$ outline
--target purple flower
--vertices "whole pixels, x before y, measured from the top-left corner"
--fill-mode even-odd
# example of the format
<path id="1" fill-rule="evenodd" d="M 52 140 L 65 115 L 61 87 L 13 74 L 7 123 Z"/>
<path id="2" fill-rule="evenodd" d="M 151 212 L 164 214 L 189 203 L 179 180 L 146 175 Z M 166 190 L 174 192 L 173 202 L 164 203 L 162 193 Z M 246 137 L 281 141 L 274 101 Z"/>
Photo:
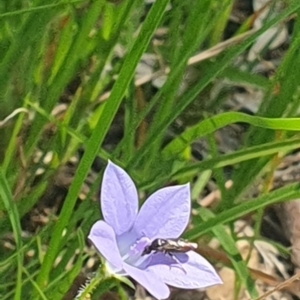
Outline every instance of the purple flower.
<path id="1" fill-rule="evenodd" d="M 104 219 L 96 222 L 91 229 L 89 238 L 106 261 L 106 266 L 111 273 L 123 276 L 130 276 L 147 289 L 150 294 L 159 299 L 164 299 L 168 298 L 170 291 L 167 285 L 187 289 L 205 288 L 222 282 L 211 264 L 193 250 L 185 253 L 172 253 L 172 256 L 162 252 L 152 253 L 142 256 L 145 247 L 150 245 L 153 240 L 158 238 L 167 239 L 171 238 L 176 239 L 183 233 L 189 221 L 191 206 L 189 184 L 162 188 L 150 196 L 138 213 L 138 194 L 133 182 L 127 173 L 110 161 L 104 173 L 101 191 L 101 207 Z"/>

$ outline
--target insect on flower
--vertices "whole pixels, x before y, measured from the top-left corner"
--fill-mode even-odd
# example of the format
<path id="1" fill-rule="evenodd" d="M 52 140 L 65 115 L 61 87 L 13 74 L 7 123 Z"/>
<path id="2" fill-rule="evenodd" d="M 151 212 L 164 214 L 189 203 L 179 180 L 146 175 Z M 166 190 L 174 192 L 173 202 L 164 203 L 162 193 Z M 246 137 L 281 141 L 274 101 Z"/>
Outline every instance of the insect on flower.
<path id="1" fill-rule="evenodd" d="M 170 295 L 169 286 L 187 289 L 193 289 L 206 288 L 223 282 L 212 265 L 204 258 L 194 251 L 196 244 L 179 239 L 189 222 L 191 210 L 190 188 L 189 184 L 165 187 L 152 193 L 139 210 L 138 191 L 129 175 L 117 165 L 109 162 L 104 172 L 101 190 L 101 197 L 100 201 L 103 219 L 96 222 L 92 227 L 88 237 L 104 259 L 106 271 L 115 276 L 129 276 L 135 280 L 157 299 L 167 299 Z"/>
<path id="2" fill-rule="evenodd" d="M 149 254 L 153 251 L 154 253 L 161 252 L 168 254 L 172 257 L 172 252 L 177 253 L 185 253 L 189 251 L 194 250 L 198 247 L 196 243 L 192 243 L 186 240 L 182 239 L 163 239 L 159 238 L 154 240 L 153 241 L 150 245 L 146 246 L 142 254 L 142 256 L 148 254 Z"/>
<path id="3" fill-rule="evenodd" d="M 161 252 L 165 254 L 168 254 L 174 262 L 180 266 L 185 273 L 184 267 L 183 269 L 179 261 L 174 254 L 177 253 L 185 253 L 196 249 L 198 245 L 196 243 L 192 243 L 186 240 L 182 239 L 167 239 L 157 238 L 149 245 L 145 247 L 144 251 L 142 252 L 142 256 L 149 254 L 152 252 L 156 253 Z"/>

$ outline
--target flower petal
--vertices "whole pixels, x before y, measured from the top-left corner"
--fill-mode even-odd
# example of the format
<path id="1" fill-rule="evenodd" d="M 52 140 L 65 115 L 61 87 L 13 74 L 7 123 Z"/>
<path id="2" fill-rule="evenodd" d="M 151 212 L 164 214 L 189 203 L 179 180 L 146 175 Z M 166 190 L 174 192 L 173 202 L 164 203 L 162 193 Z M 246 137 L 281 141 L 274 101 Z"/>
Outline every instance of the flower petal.
<path id="1" fill-rule="evenodd" d="M 185 253 L 172 253 L 171 255 L 167 253 L 158 252 L 156 253 L 151 254 L 151 258 L 148 264 L 148 266 L 151 265 L 167 265 L 170 267 L 177 265 L 182 269 L 182 264 L 187 262 L 189 260 L 189 256 Z"/>
<path id="2" fill-rule="evenodd" d="M 119 250 L 117 246 L 116 237 L 114 232 L 111 226 L 100 220 L 95 223 L 92 227 L 90 233 L 88 237 L 96 248 L 100 253 L 109 263 L 113 268 L 115 272 L 121 271 L 123 268 L 123 262 Z"/>
<path id="3" fill-rule="evenodd" d="M 173 266 L 169 264 L 155 264 L 151 261 L 152 265 L 148 266 L 147 270 L 151 271 L 161 278 L 162 281 L 169 285 L 180 288 L 189 289 L 206 288 L 210 286 L 218 284 L 222 284 L 222 281 L 213 267 L 210 263 L 194 251 L 190 251 L 184 254 L 189 255 L 189 259 L 187 262 Z M 180 261 L 180 254 L 176 254 L 176 256 Z"/>
<path id="4" fill-rule="evenodd" d="M 159 190 L 150 196 L 143 205 L 137 217 L 135 224 L 135 229 L 139 236 L 146 236 L 151 239 L 158 238 L 178 238 L 187 226 L 189 220 L 191 207 L 190 192 L 189 184 L 184 185 L 168 187 Z"/>
<path id="5" fill-rule="evenodd" d="M 125 263 L 124 264 L 124 268 L 127 274 L 139 283 L 152 295 L 156 298 L 159 299 L 165 299 L 169 297 L 170 293 L 170 291 L 166 284 L 156 275 L 148 270 L 142 270 Z"/>
<path id="6" fill-rule="evenodd" d="M 114 230 L 117 235 L 120 235 L 130 229 L 135 221 L 138 210 L 138 196 L 137 191 L 133 182 L 127 173 L 122 169 L 109 161 L 104 173 L 103 178 L 101 192 L 101 208 L 104 219 Z"/>

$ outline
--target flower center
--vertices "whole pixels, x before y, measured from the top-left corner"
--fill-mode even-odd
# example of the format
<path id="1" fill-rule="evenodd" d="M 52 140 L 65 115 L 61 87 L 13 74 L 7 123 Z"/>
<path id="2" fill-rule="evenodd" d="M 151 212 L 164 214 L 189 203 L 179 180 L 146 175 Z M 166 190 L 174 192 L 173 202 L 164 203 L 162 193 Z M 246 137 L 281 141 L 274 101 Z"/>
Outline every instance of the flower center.
<path id="1" fill-rule="evenodd" d="M 126 252 L 122 257 L 123 261 L 124 261 L 131 265 L 140 266 L 147 258 L 143 256 L 141 256 L 146 246 L 149 245 L 150 241 L 150 239 L 146 237 L 142 237 L 142 238 L 136 241 L 128 248 Z"/>

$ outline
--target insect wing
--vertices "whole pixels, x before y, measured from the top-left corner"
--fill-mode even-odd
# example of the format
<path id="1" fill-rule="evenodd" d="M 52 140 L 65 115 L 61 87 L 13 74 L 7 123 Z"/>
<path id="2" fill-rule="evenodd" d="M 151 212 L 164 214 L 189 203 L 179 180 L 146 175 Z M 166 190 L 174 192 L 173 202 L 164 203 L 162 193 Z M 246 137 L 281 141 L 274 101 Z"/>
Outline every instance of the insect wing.
<path id="1" fill-rule="evenodd" d="M 177 243 L 180 250 L 180 252 L 186 252 L 197 249 L 198 245 L 195 243 L 193 243 L 180 239 Z"/>
<path id="2" fill-rule="evenodd" d="M 142 254 L 142 256 L 146 254 L 150 254 L 152 251 L 157 252 L 159 251 L 162 252 L 168 253 L 172 252 L 183 253 L 196 249 L 198 245 L 195 243 L 191 243 L 188 241 L 181 239 L 161 239 L 159 238 L 154 240 L 151 244 L 146 247 L 145 248 Z"/>
<path id="3" fill-rule="evenodd" d="M 168 251 L 178 252 L 178 249 L 179 251 L 178 241 L 176 240 L 168 239 L 164 245 L 163 244 L 163 249 L 161 250 Z"/>

